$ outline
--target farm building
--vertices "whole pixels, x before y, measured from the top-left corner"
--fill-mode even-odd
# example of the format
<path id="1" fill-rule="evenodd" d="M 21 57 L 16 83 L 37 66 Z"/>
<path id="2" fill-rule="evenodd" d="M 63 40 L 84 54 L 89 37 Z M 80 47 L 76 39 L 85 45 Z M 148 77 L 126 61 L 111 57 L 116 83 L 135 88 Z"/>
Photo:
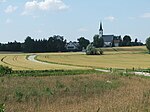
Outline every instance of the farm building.
<path id="1" fill-rule="evenodd" d="M 103 35 L 103 32 L 102 23 L 100 23 L 99 34 L 100 39 L 102 37 L 104 41 L 104 47 L 118 47 L 121 40 L 121 36 L 107 35 Z"/>

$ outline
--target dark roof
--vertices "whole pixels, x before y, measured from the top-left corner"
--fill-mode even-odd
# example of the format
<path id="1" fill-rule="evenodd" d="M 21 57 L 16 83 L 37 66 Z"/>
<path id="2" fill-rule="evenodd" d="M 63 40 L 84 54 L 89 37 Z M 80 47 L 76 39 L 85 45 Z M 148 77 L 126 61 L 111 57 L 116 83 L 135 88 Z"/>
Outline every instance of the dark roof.
<path id="1" fill-rule="evenodd" d="M 80 46 L 79 45 L 79 43 L 78 42 L 74 42 L 70 41 L 70 42 L 66 44 L 66 46 L 71 45 L 75 46 L 76 47 Z"/>
<path id="2" fill-rule="evenodd" d="M 102 37 L 105 43 L 106 42 L 112 42 L 112 41 L 114 37 L 114 35 L 103 35 Z"/>

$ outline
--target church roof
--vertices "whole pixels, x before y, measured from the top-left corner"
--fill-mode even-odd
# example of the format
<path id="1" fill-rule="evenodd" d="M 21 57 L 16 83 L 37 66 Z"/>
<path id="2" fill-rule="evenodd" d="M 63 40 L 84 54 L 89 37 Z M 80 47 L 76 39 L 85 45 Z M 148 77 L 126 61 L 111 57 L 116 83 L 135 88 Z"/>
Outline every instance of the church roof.
<path id="1" fill-rule="evenodd" d="M 106 42 L 112 42 L 112 41 L 114 37 L 114 35 L 103 35 L 102 37 L 105 43 Z"/>

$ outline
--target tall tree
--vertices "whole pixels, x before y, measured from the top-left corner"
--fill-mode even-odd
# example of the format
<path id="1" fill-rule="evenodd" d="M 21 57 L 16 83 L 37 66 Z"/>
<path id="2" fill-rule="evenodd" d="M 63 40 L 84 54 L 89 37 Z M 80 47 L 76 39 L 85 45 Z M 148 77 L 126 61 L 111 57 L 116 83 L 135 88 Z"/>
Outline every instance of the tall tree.
<path id="1" fill-rule="evenodd" d="M 104 45 L 104 40 L 101 36 L 100 38 L 100 47 L 103 47 Z"/>
<path id="2" fill-rule="evenodd" d="M 90 41 L 89 40 L 84 38 L 85 37 L 81 37 L 77 39 L 79 43 L 81 51 L 82 49 L 86 49 L 86 48 L 90 43 Z"/>
<path id="3" fill-rule="evenodd" d="M 95 35 L 93 38 L 93 44 L 96 48 L 100 47 L 100 43 L 99 45 L 100 42 L 99 35 Z"/>

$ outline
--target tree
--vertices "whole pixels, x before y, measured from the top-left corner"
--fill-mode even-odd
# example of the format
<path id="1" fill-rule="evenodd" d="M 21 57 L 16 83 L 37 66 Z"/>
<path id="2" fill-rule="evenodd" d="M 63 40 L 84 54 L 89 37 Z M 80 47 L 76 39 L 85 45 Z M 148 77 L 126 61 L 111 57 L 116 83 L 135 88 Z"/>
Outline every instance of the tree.
<path id="1" fill-rule="evenodd" d="M 37 46 L 34 45 L 34 39 L 32 39 L 29 35 L 25 40 L 23 48 L 24 52 L 34 52 L 34 51 Z"/>
<path id="2" fill-rule="evenodd" d="M 90 43 L 91 42 L 83 37 L 79 37 L 81 38 L 77 39 L 79 43 L 80 47 L 80 50 L 85 49 Z"/>
<path id="3" fill-rule="evenodd" d="M 150 37 L 148 38 L 147 38 L 146 42 L 146 46 L 149 51 L 150 54 Z"/>
<path id="4" fill-rule="evenodd" d="M 131 37 L 127 35 L 126 34 L 123 38 L 123 44 L 122 42 L 123 46 L 129 46 L 131 42 Z"/>
<path id="5" fill-rule="evenodd" d="M 127 35 L 126 34 L 123 38 L 123 42 L 131 42 L 131 37 Z"/>
<path id="6" fill-rule="evenodd" d="M 54 36 L 49 38 L 48 40 L 48 44 L 47 45 L 48 51 L 52 52 L 56 52 L 65 51 L 66 50 L 65 46 L 66 44 L 66 40 L 64 40 L 63 36 L 55 35 Z"/>
<path id="7" fill-rule="evenodd" d="M 94 44 L 89 44 L 86 49 L 86 54 L 89 55 L 102 55 L 103 53 L 104 52 L 100 49 L 96 49 L 93 45 Z"/>
<path id="8" fill-rule="evenodd" d="M 93 45 L 97 48 L 105 46 L 104 45 L 104 41 L 102 37 L 100 38 L 99 39 L 99 35 L 95 35 L 93 38 Z"/>
<path id="9" fill-rule="evenodd" d="M 100 38 L 100 47 L 103 47 L 104 45 L 104 40 L 101 36 Z"/>
<path id="10" fill-rule="evenodd" d="M 93 38 L 93 45 L 97 48 L 101 46 L 99 46 L 100 40 L 99 39 L 99 35 L 95 35 Z"/>

